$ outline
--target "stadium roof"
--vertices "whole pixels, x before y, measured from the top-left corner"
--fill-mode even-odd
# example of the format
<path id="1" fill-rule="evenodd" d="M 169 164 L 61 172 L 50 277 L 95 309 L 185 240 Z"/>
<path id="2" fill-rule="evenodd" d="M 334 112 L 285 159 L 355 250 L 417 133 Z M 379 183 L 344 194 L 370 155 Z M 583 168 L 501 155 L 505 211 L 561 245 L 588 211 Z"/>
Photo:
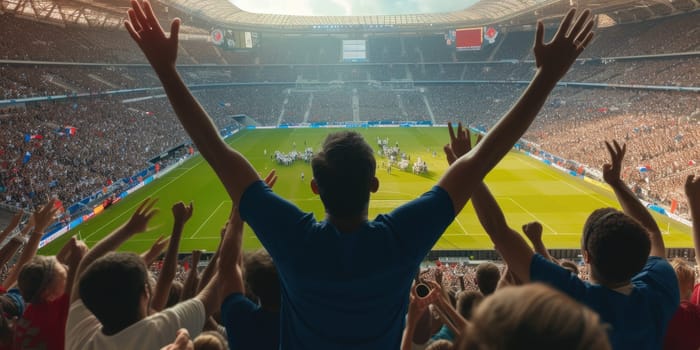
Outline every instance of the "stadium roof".
<path id="1" fill-rule="evenodd" d="M 159 3 L 155 8 L 158 16 L 162 18 L 185 15 L 191 17 L 184 22 L 195 27 L 182 29 L 187 32 L 206 31 L 216 25 L 263 31 L 306 32 L 316 27 L 327 29 L 331 27 L 337 31 L 366 31 L 375 32 L 382 29 L 405 30 L 426 30 L 497 24 L 507 26 L 532 25 L 538 19 L 558 20 L 572 5 L 582 8 L 590 8 L 597 14 L 605 14 L 616 23 L 635 22 L 691 11 L 700 8 L 700 1 L 696 0 L 481 0 L 463 10 L 441 13 L 363 16 L 300 16 L 280 14 L 263 14 L 244 11 L 226 0 L 150 0 Z M 107 27 L 120 28 L 128 5 L 127 0 L 0 0 L 0 14 L 7 12 L 41 21 L 85 25 L 93 27 Z M 175 10 L 168 13 L 168 8 Z"/>
<path id="2" fill-rule="evenodd" d="M 560 0 L 482 0 L 464 10 L 444 13 L 388 15 L 350 16 L 303 16 L 280 14 L 266 14 L 247 12 L 235 6 L 227 0 L 161 0 L 162 3 L 206 17 L 214 22 L 250 26 L 307 27 L 315 25 L 383 25 L 406 26 L 423 26 L 427 24 L 438 25 L 452 23 L 483 23 L 495 21 L 546 5 L 558 2 Z"/>
<path id="3" fill-rule="evenodd" d="M 215 23 L 243 27 L 309 28 L 314 26 L 337 25 L 354 27 L 358 26 L 370 29 L 379 26 L 406 28 L 444 27 L 495 24 L 532 24 L 536 18 L 558 18 L 564 14 L 571 5 L 593 9 L 595 13 L 605 13 L 617 22 L 626 22 L 639 21 L 693 10 L 700 6 L 696 1 L 690 0 L 511 0 L 481 0 L 469 7 L 462 10 L 445 13 L 362 16 L 300 16 L 280 14 L 266 14 L 247 12 L 237 7 L 226 0 L 159 0 L 162 4 L 174 7 Z"/>

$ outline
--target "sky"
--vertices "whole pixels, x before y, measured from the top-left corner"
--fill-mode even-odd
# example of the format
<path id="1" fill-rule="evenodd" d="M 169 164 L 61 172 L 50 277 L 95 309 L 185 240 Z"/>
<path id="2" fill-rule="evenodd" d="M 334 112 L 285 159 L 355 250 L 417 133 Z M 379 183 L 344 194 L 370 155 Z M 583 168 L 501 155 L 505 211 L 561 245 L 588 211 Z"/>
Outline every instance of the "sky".
<path id="1" fill-rule="evenodd" d="M 228 0 L 241 9 L 249 12 L 275 14 L 300 15 L 329 16 L 391 15 L 425 13 L 449 12 L 466 8 L 480 0 L 281 0 Z"/>

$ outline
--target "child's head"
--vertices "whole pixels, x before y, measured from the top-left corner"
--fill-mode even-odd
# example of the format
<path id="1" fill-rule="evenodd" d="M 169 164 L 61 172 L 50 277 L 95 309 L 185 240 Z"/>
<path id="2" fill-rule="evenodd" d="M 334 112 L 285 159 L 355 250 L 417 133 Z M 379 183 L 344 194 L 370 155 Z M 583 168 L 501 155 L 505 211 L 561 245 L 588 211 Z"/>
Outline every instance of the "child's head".
<path id="1" fill-rule="evenodd" d="M 25 301 L 36 304 L 36 303 L 49 302 L 57 299 L 65 293 L 67 274 L 67 267 L 57 261 L 55 257 L 40 256 L 36 256 L 21 269 L 18 279 L 18 286 Z"/>

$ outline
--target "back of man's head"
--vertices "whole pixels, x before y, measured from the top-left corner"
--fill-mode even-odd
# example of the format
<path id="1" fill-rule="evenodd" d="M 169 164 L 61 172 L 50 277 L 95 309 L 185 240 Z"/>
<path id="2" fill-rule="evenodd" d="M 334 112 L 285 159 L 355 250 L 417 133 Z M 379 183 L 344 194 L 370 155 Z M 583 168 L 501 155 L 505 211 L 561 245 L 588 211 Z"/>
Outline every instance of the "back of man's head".
<path id="1" fill-rule="evenodd" d="M 147 288 L 147 280 L 148 276 L 144 262 L 138 255 L 131 253 L 110 253 L 98 259 L 85 270 L 79 280 L 79 290 L 82 301 L 85 305 L 103 325 L 103 332 L 109 335 L 117 333 L 144 317 L 140 311 L 141 299 Z"/>
<path id="2" fill-rule="evenodd" d="M 260 249 L 246 256 L 244 264 L 245 276 L 246 283 L 251 292 L 260 299 L 261 306 L 270 311 L 278 311 L 281 301 L 281 288 L 276 267 L 270 255 L 266 250 Z"/>
<path id="3" fill-rule="evenodd" d="M 477 268 L 476 273 L 476 279 L 477 285 L 479 289 L 484 296 L 487 296 L 494 293 L 501 277 L 499 268 L 496 264 L 489 262 L 480 264 Z"/>
<path id="4" fill-rule="evenodd" d="M 639 273 L 647 261 L 651 248 L 651 244 L 648 232 L 638 221 L 613 208 L 602 208 L 594 211 L 587 220 L 584 226 L 582 238 L 582 250 L 588 254 L 591 272 L 596 280 L 603 285 L 623 283 L 629 281 L 635 274 Z"/>
<path id="5" fill-rule="evenodd" d="M 344 131 L 328 135 L 320 152 L 315 155 L 312 161 L 312 167 L 314 178 L 318 187 L 319 194 L 327 212 L 337 217 L 346 218 L 361 215 L 368 203 L 371 189 L 376 170 L 376 161 L 370 146 L 358 132 Z"/>
<path id="6" fill-rule="evenodd" d="M 461 291 L 457 296 L 456 309 L 460 315 L 466 319 L 466 320 L 470 320 L 474 309 L 479 305 L 484 298 L 483 293 L 476 291 Z"/>

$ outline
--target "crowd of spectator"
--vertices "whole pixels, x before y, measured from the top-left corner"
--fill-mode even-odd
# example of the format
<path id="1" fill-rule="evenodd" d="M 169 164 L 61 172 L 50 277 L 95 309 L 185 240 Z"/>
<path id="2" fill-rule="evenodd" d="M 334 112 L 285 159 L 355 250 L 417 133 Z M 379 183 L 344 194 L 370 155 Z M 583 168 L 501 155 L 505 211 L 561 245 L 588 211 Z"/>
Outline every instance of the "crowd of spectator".
<path id="1" fill-rule="evenodd" d="M 187 138 L 181 127 L 174 123 L 172 110 L 166 99 L 154 99 L 126 104 L 116 98 L 84 98 L 58 102 L 49 102 L 29 104 L 24 108 L 11 109 L 0 118 L 0 133 L 3 143 L 0 147 L 0 184 L 3 188 L 2 197 L 3 203 L 22 208 L 33 208 L 49 198 L 55 198 L 68 205 L 75 203 L 95 191 L 129 177 L 150 166 L 148 160 L 186 142 Z M 221 128 L 235 123 L 226 113 L 213 96 L 204 96 Z"/>

